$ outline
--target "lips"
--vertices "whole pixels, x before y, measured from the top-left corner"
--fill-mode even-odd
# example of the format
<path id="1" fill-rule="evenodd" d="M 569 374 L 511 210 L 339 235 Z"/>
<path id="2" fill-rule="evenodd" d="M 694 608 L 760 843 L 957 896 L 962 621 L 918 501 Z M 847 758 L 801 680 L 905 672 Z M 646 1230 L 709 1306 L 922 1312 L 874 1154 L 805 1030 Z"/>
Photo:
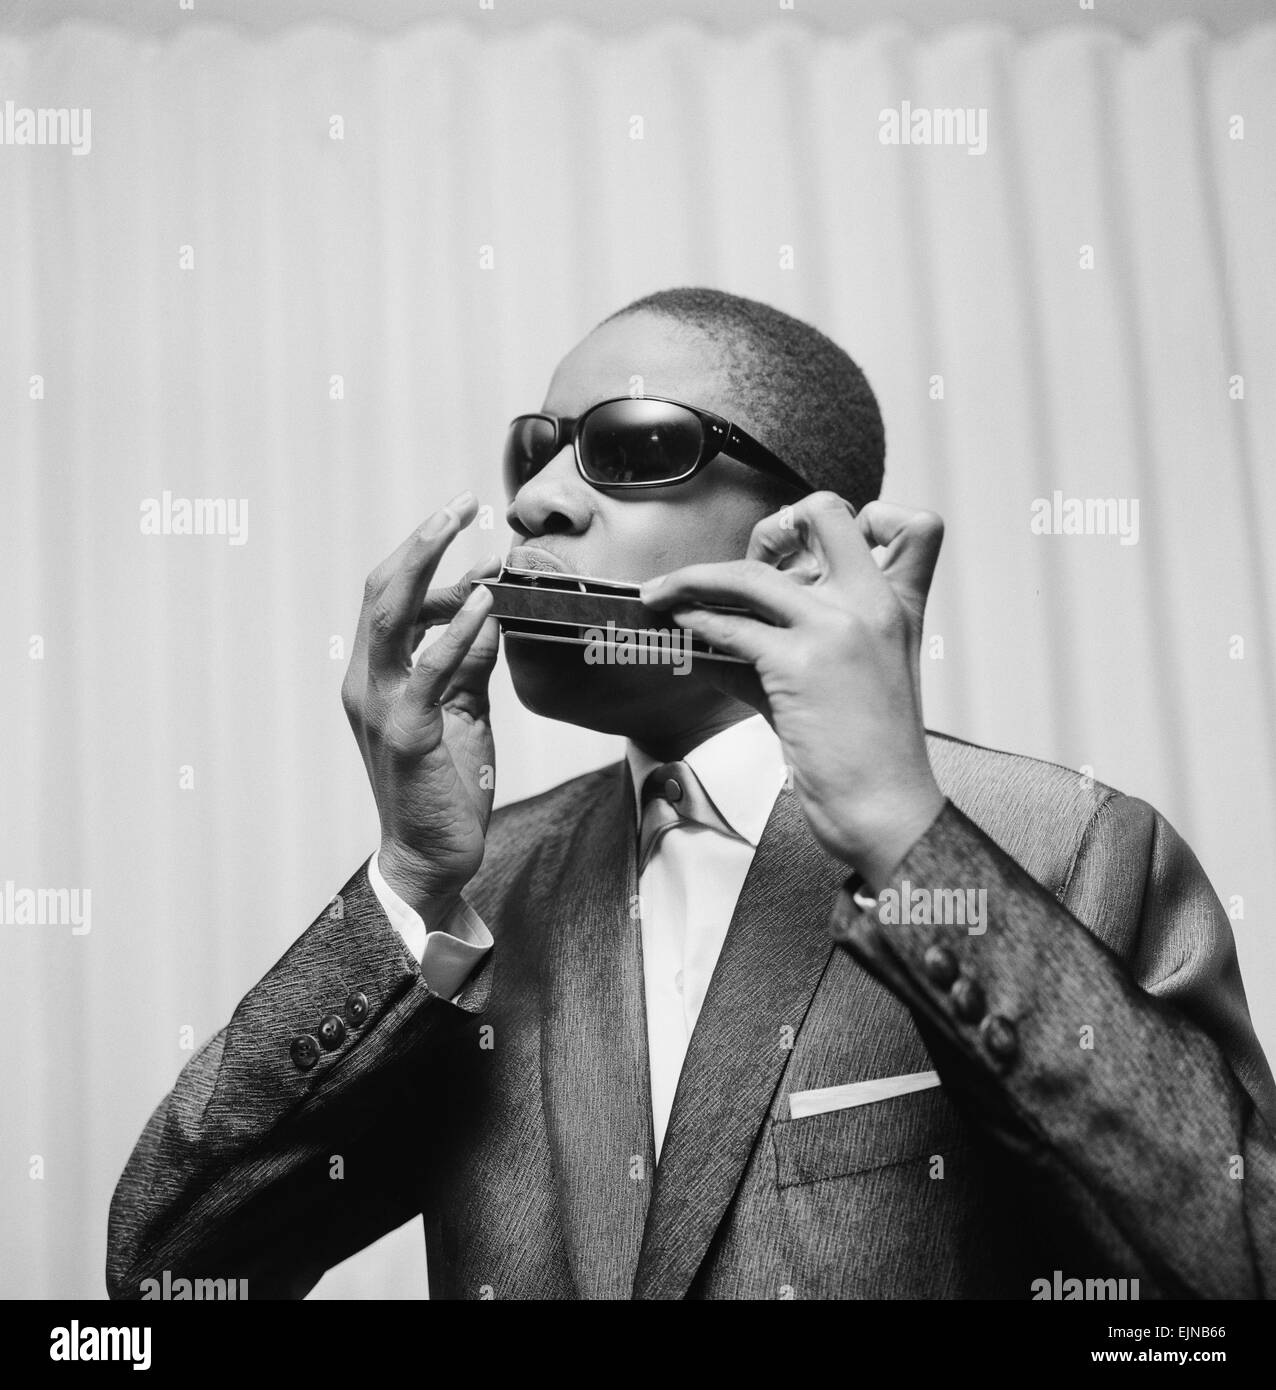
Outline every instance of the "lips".
<path id="1" fill-rule="evenodd" d="M 516 546 L 509 552 L 505 562 L 508 567 L 517 569 L 564 573 L 568 573 L 568 566 L 557 556 L 543 549 L 533 546 Z"/>

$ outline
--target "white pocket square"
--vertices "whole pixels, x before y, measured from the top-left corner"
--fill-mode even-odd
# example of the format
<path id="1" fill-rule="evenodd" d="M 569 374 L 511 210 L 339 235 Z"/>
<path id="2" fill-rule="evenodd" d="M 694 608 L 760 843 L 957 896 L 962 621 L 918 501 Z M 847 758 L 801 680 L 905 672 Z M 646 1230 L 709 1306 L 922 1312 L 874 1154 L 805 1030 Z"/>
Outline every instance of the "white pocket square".
<path id="1" fill-rule="evenodd" d="M 936 1070 L 792 1093 L 789 1098 L 790 1118 L 795 1119 L 866 1104 L 917 1091 L 939 1086 L 940 1080 Z"/>

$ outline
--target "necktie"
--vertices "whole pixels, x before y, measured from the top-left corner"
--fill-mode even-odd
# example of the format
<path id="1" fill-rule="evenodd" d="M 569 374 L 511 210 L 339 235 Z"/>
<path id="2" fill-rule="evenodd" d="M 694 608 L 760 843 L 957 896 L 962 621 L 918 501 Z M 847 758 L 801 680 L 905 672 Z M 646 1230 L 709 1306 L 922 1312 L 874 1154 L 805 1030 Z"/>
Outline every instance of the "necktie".
<path id="1" fill-rule="evenodd" d="M 710 826 L 737 840 L 745 839 L 729 825 L 714 804 L 697 776 L 685 761 L 665 763 L 652 770 L 644 781 L 641 798 L 642 813 L 639 837 L 638 870 L 640 875 L 658 843 L 669 830 L 686 823 Z"/>

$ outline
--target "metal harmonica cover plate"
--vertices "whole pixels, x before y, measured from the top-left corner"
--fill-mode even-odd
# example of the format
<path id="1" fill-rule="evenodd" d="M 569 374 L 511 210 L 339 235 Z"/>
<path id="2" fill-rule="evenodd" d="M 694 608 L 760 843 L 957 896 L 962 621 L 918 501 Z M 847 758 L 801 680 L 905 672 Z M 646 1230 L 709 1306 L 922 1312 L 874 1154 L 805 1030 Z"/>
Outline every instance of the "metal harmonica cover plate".
<path id="1" fill-rule="evenodd" d="M 506 567 L 493 579 L 474 580 L 490 590 L 494 598 L 490 614 L 498 618 L 503 629 L 525 637 L 587 645 L 598 639 L 584 636 L 585 629 L 605 629 L 610 621 L 619 632 L 674 633 L 682 643 L 687 629 L 674 622 L 667 612 L 650 609 L 640 600 L 638 583 L 547 571 Z M 694 657 L 745 664 L 740 658 L 717 651 L 690 632 L 690 651 Z"/>

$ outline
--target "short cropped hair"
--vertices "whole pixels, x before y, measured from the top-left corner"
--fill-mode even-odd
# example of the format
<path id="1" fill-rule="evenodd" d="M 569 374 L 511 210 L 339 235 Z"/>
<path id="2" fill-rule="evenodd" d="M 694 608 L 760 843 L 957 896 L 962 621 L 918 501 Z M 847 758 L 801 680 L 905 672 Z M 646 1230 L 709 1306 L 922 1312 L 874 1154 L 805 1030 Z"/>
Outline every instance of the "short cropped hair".
<path id="1" fill-rule="evenodd" d="M 756 437 L 815 489 L 830 489 L 859 508 L 879 496 L 884 472 L 885 432 L 878 402 L 863 372 L 846 352 L 816 328 L 762 302 L 708 288 L 685 287 L 663 290 L 633 301 L 602 322 L 642 312 L 658 314 L 701 333 L 715 344 L 730 390 L 749 401 Z"/>

